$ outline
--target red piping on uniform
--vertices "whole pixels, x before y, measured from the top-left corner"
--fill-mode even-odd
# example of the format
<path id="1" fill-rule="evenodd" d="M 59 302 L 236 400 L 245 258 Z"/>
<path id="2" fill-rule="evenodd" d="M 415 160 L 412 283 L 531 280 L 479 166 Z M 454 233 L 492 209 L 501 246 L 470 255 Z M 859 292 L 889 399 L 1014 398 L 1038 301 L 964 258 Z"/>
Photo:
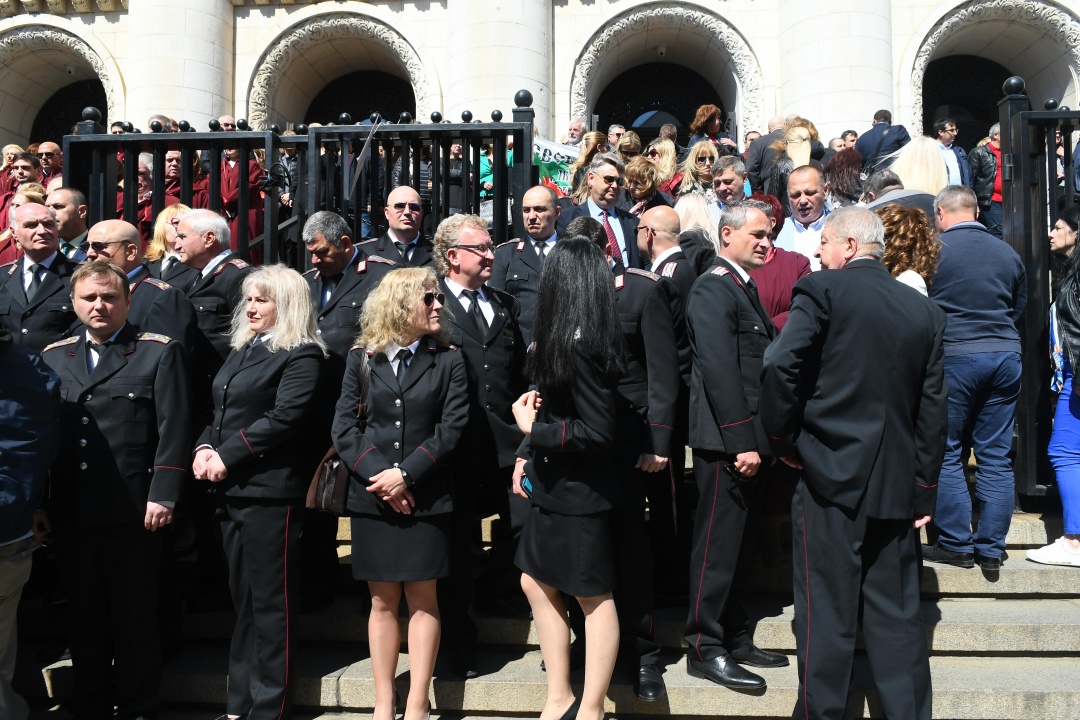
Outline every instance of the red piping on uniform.
<path id="1" fill-rule="evenodd" d="M 249 450 L 253 455 L 257 455 L 257 454 L 252 447 L 247 439 L 242 429 L 239 433 L 247 446 Z"/>
<path id="2" fill-rule="evenodd" d="M 162 469 L 185 471 L 188 469 L 186 468 L 170 466 L 156 466 L 155 464 L 154 468 L 155 470 Z"/>
<path id="3" fill-rule="evenodd" d="M 566 425 L 565 420 L 562 424 L 562 431 L 560 448 L 560 452 L 565 452 L 565 433 Z"/>
<path id="4" fill-rule="evenodd" d="M 663 424 L 657 423 L 652 423 L 651 422 L 650 427 L 660 427 L 668 429 L 673 429 L 672 426 L 668 426 Z"/>
<path id="5" fill-rule="evenodd" d="M 373 446 L 360 455 L 352 468 L 353 471 L 355 472 L 357 466 L 362 458 L 367 454 L 372 451 L 377 449 Z"/>
<path id="6" fill-rule="evenodd" d="M 752 415 L 744 420 L 732 423 L 718 426 L 720 428 L 730 427 L 752 421 L 753 417 Z"/>
<path id="7" fill-rule="evenodd" d="M 432 460 L 434 465 L 437 467 L 437 461 L 435 457 L 425 448 L 422 446 L 418 446 L 418 449 L 424 451 Z"/>
<path id="8" fill-rule="evenodd" d="M 700 601 L 704 576 L 707 563 L 707 558 L 712 526 L 714 521 L 716 504 L 719 491 L 719 487 L 718 489 L 720 466 L 718 462 L 716 465 L 716 474 L 714 480 L 714 494 L 707 533 L 704 553 L 702 561 L 702 567 L 698 590 L 695 605 L 695 623 L 700 627 L 699 615 Z M 699 629 L 694 648 L 698 655 L 698 659 L 702 661 L 699 645 L 701 637 L 701 633 Z"/>
<path id="9" fill-rule="evenodd" d="M 288 692 L 289 670 L 289 665 L 290 659 L 289 655 L 290 641 L 288 583 L 287 575 L 288 571 L 289 529 L 291 514 L 291 506 L 286 506 L 286 526 L 284 552 L 284 585 L 283 590 L 284 594 L 286 614 L 285 623 L 285 638 L 286 642 L 285 663 L 285 674 L 282 704 L 278 715 L 279 720 L 284 716 L 284 711 Z"/>

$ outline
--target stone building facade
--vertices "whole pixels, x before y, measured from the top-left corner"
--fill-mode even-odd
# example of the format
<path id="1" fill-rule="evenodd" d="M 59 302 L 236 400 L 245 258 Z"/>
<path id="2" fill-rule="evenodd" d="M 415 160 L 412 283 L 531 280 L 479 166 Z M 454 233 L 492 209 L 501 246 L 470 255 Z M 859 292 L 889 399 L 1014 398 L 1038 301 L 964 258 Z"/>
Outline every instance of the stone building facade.
<path id="1" fill-rule="evenodd" d="M 1003 73 L 1021 75 L 1035 104 L 1052 97 L 1075 109 L 1080 68 L 1080 1 L 976 0 L 863 0 L 855 5 L 807 0 L 371 0 L 0 0 L 0 141 L 28 143 L 60 99 L 87 85 L 99 95 L 108 120 L 125 119 L 140 127 L 158 111 L 203 129 L 210 118 L 226 113 L 247 118 L 253 127 L 306 122 L 320 92 L 330 83 L 363 71 L 400 85 L 412 99 L 414 116 L 426 121 L 433 110 L 455 119 L 466 109 L 482 119 L 498 108 L 508 117 L 515 91 L 527 87 L 533 94 L 539 134 L 558 138 L 572 116 L 643 125 L 671 116 L 687 126 L 698 102 L 715 102 L 725 109 L 732 132 L 762 129 L 770 115 L 795 112 L 814 120 L 825 140 L 850 127 L 862 133 L 878 108 L 891 109 L 896 120 L 920 131 L 933 114 L 952 114 L 978 128 L 991 121 Z M 353 99 L 363 117 L 363 86 Z"/>

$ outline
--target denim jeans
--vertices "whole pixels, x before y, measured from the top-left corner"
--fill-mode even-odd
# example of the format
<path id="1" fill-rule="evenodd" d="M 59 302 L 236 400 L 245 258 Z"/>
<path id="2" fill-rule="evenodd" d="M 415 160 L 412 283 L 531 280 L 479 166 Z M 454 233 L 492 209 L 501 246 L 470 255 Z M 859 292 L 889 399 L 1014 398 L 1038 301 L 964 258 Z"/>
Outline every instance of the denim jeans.
<path id="1" fill-rule="evenodd" d="M 1080 396 L 1073 393 L 1073 376 L 1070 370 L 1066 370 L 1063 387 L 1058 399 L 1053 428 L 1048 451 L 1055 473 L 1064 512 L 1064 532 L 1069 535 L 1080 535 Z"/>
<path id="2" fill-rule="evenodd" d="M 981 214 L 980 221 L 986 227 L 987 231 L 1000 239 L 1003 234 L 1003 208 L 1001 202 L 992 202 L 989 206 L 981 209 Z"/>
<path id="3" fill-rule="evenodd" d="M 944 371 L 948 386 L 948 435 L 938 490 L 935 523 L 941 533 L 939 543 L 943 548 L 956 552 L 976 552 L 981 556 L 990 558 L 1002 556 L 1014 506 L 1014 478 L 1009 453 L 1012 440 L 1016 401 L 1020 388 L 1021 359 L 1017 352 L 975 353 L 944 358 Z M 978 526 L 972 533 L 972 505 L 961 459 L 962 446 L 965 430 L 970 430 L 976 462 L 976 498 L 980 515 Z"/>

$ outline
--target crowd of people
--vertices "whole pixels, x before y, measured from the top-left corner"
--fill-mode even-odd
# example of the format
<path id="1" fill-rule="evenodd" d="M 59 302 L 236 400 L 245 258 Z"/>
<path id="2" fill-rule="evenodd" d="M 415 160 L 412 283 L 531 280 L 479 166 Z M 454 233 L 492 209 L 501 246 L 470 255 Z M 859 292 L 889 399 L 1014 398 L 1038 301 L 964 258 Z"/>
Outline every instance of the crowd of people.
<path id="1" fill-rule="evenodd" d="M 526 191 L 518 208 L 525 235 L 495 246 L 488 219 L 466 213 L 431 220 L 424 176 L 407 185 L 389 177 L 381 236 L 356 239 L 346 218 L 325 209 L 309 215 L 299 237 L 312 269 L 252 264 L 235 254 L 235 210 L 183 206 L 174 195 L 160 214 L 87 223 L 87 195 L 61 181 L 59 147 L 43 142 L 34 154 L 8 146 L 0 173 L 0 348 L 3 493 L 0 547 L 0 715 L 22 720 L 27 706 L 11 689 L 16 608 L 36 547 L 52 542 L 67 603 L 74 684 L 68 707 L 77 718 L 151 718 L 158 713 L 162 650 L 175 524 L 191 530 L 199 563 L 192 608 L 227 595 L 235 609 L 225 718 L 263 720 L 289 713 L 297 614 L 337 592 L 336 516 L 305 506 L 313 474 L 331 449 L 347 473 L 352 573 L 370 592 L 368 632 L 377 720 L 427 718 L 436 663 L 465 679 L 489 670 L 477 658 L 475 612 L 534 618 L 549 692 L 541 719 L 600 720 L 613 674 L 628 677 L 641 700 L 658 701 L 667 694 L 652 619 L 658 606 L 684 606 L 687 673 L 737 690 L 762 691 L 767 680 L 749 668 L 786 667 L 789 657 L 757 647 L 745 598 L 755 560 L 793 569 L 799 691 L 796 715 L 830 716 L 847 706 L 856 627 L 862 627 L 883 710 L 890 717 L 931 718 L 931 677 L 918 598 L 921 560 L 999 572 L 1012 510 L 1011 438 L 1020 379 L 1019 319 L 1025 311 L 1025 267 L 1001 236 L 1001 163 L 998 127 L 968 155 L 955 145 L 956 125 L 946 117 L 933 124 L 937 138 L 912 137 L 882 109 L 867 132 L 847 131 L 824 148 L 811 120 L 790 115 L 738 140 L 722 132 L 722 109 L 706 104 L 695 114 L 687 147 L 667 125 L 651 143 L 615 124 L 604 134 L 571 121 L 566 142 L 582 146 L 568 198 L 541 184 Z M 1080 405 L 1072 400 L 1072 358 L 1080 333 L 1080 277 L 1074 259 L 1080 213 L 1069 207 L 1050 233 L 1050 250 L 1070 258 L 1053 311 L 1059 406 L 1050 451 L 1065 508 L 1065 537 L 1026 556 L 1034 562 L 1080 566 Z M 409 689 L 404 699 L 396 691 L 402 597 L 408 609 Z M 976 526 L 962 457 L 966 441 L 976 455 Z M 476 568 L 481 517 L 497 515 L 486 561 Z M 152 157 L 139 156 L 140 209 L 152 184 Z M 226 151 L 221 173 L 237 174 L 245 171 L 238 151 Z M 778 518 L 791 515 L 791 547 L 782 544 Z M 584 691 L 576 697 L 569 677 L 584 666 Z M 168 154 L 164 173 L 178 179 L 179 153 Z M 693 451 L 692 483 L 683 481 L 685 447 Z"/>

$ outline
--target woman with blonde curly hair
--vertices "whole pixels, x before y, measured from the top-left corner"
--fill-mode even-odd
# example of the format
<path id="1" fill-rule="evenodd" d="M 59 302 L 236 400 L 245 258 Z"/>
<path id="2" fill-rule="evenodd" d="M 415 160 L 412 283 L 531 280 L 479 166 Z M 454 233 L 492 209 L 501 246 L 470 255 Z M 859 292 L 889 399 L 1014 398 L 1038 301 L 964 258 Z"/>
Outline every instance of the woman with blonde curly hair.
<path id="1" fill-rule="evenodd" d="M 404 716 L 406 720 L 425 720 L 429 714 L 431 681 L 441 636 L 441 622 L 436 593 L 437 578 L 448 577 L 454 469 L 448 459 L 468 418 L 468 383 L 462 354 L 446 344 L 450 328 L 442 319 L 444 297 L 432 268 L 401 268 L 387 274 L 363 304 L 360 336 L 349 354 L 342 393 L 336 408 L 332 434 L 335 447 L 352 474 L 347 505 L 351 519 L 353 577 L 367 582 L 373 603 L 367 629 L 375 688 L 374 720 L 395 719 L 398 706 L 394 683 L 401 641 L 397 610 L 403 593 L 409 609 L 408 640 L 410 683 Z M 368 378 L 365 417 L 357 417 L 364 377 Z"/>
<path id="2" fill-rule="evenodd" d="M 715 204 L 717 199 L 712 184 L 712 169 L 714 164 L 719 157 L 719 153 L 714 144 L 706 139 L 693 145 L 680 169 L 684 174 L 676 192 L 680 197 L 687 194 L 697 194 L 702 196 L 707 204 Z"/>
<path id="3" fill-rule="evenodd" d="M 886 249 L 883 263 L 899 281 L 927 295 L 927 287 L 936 272 L 940 244 L 925 214 L 921 209 L 891 204 L 874 209 L 886 229 L 884 237 Z"/>
<path id="4" fill-rule="evenodd" d="M 10 170 L 14 162 L 15 157 L 24 150 L 18 144 L 8 144 L 3 147 L 2 152 L 2 164 L 0 164 L 0 192 L 10 190 L 12 186 L 12 180 Z"/>

